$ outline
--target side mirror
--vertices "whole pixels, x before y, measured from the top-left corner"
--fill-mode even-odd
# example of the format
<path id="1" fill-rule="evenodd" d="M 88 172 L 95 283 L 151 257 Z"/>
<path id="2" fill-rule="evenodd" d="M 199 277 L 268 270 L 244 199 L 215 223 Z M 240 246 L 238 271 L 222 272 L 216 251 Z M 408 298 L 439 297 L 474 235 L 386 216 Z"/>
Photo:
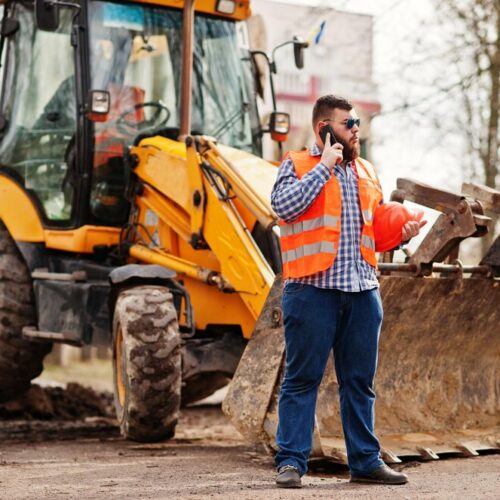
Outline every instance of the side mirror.
<path id="1" fill-rule="evenodd" d="M 59 26 L 59 8 L 57 4 L 46 0 L 35 0 L 35 12 L 36 24 L 39 29 L 45 31 L 56 31 Z"/>
<path id="2" fill-rule="evenodd" d="M 91 90 L 89 93 L 88 105 L 87 108 L 88 109 L 87 118 L 92 121 L 99 122 L 103 122 L 107 120 L 110 109 L 110 101 L 111 99 L 109 91 L 99 90 Z"/>
<path id="3" fill-rule="evenodd" d="M 304 41 L 300 37 L 294 36 L 293 39 L 294 58 L 297 69 L 303 69 L 304 65 L 304 49 L 308 47 L 309 43 Z"/>
<path id="4" fill-rule="evenodd" d="M 270 115 L 270 121 L 269 130 L 271 134 L 272 139 L 279 142 L 283 142 L 287 140 L 290 127 L 290 116 L 288 113 L 280 112 L 273 111 Z"/>

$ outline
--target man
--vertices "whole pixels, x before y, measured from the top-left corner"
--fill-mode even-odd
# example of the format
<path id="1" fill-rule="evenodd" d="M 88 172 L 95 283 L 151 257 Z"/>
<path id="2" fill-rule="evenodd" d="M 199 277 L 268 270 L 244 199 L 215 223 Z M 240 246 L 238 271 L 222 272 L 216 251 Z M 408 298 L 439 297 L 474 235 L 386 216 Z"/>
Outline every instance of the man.
<path id="1" fill-rule="evenodd" d="M 316 142 L 311 150 L 289 153 L 280 168 L 271 198 L 273 208 L 280 219 L 284 277 L 286 281 L 283 298 L 286 351 L 286 368 L 279 401 L 279 422 L 276 440 L 279 450 L 276 456 L 278 475 L 276 482 L 279 487 L 301 487 L 301 476 L 307 472 L 307 460 L 311 449 L 317 393 L 330 352 L 333 348 L 340 398 L 341 415 L 352 481 L 388 484 L 405 484 L 408 476 L 388 468 L 380 458 L 380 445 L 374 433 L 374 402 L 373 381 L 377 365 L 378 342 L 382 319 L 382 307 L 376 274 L 375 242 L 372 224 L 374 210 L 382 201 L 382 192 L 374 169 L 367 161 L 359 158 L 359 120 L 351 103 L 343 98 L 327 95 L 318 99 L 314 106 L 312 121 Z M 417 234 L 422 223 L 413 221 L 405 224 L 402 230 L 402 241 L 408 240 Z M 326 124 L 331 126 L 337 142 L 331 145 L 329 133 L 323 143 L 319 132 Z"/>

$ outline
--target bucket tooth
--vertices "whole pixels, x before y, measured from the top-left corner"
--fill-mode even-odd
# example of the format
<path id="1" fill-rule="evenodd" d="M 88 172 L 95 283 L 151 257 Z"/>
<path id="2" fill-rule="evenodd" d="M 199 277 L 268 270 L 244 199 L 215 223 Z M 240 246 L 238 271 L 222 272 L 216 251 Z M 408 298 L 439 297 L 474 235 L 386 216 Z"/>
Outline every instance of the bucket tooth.
<path id="1" fill-rule="evenodd" d="M 330 450 L 330 456 L 335 462 L 348 465 L 348 460 L 346 452 L 343 450 L 338 448 L 334 448 Z"/>
<path id="2" fill-rule="evenodd" d="M 390 450 L 386 449 L 382 449 L 381 452 L 381 456 L 384 462 L 388 464 L 393 464 L 400 463 L 402 462 L 395 453 L 394 453 Z"/>
<path id="3" fill-rule="evenodd" d="M 477 456 L 480 454 L 473 447 L 467 444 L 463 443 L 456 444 L 456 448 L 460 451 L 463 456 L 468 457 L 472 457 Z"/>
<path id="4" fill-rule="evenodd" d="M 430 448 L 426 447 L 417 447 L 416 449 L 420 454 L 423 460 L 439 460 L 439 456 Z"/>

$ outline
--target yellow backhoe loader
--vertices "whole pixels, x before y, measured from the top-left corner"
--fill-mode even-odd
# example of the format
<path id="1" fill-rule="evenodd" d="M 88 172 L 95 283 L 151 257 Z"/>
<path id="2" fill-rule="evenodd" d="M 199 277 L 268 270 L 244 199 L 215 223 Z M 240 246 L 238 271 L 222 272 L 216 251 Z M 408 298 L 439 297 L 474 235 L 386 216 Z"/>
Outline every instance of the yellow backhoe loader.
<path id="1" fill-rule="evenodd" d="M 250 52 L 245 21 L 250 15 L 249 1 L 222 0 L 158 0 L 137 2 L 16 0 L 4 2 L 0 45 L 3 66 L 0 123 L 0 400 L 6 400 L 22 392 L 41 371 L 43 358 L 52 343 L 113 345 L 116 407 L 123 434 L 129 438 L 152 441 L 173 435 L 181 401 L 186 404 L 201 399 L 227 383 L 234 372 L 280 266 L 279 249 L 268 199 L 277 168 L 261 159 L 263 133 L 283 141 L 288 130 L 289 115 L 272 111 L 267 128 L 262 127 L 257 110 L 257 72 L 254 57 L 273 58 L 262 52 Z M 302 66 L 305 43 L 296 38 L 289 42 L 294 48 L 296 65 Z"/>
<path id="2" fill-rule="evenodd" d="M 248 0 L 142 0 L 137 2 L 12 0 L 5 3 L 1 31 L 2 88 L 0 100 L 0 397 L 4 401 L 23 391 L 41 370 L 43 358 L 53 342 L 113 345 L 115 405 L 124 437 L 149 442 L 173 436 L 181 402 L 194 402 L 226 384 L 239 366 L 224 407 L 243 434 L 272 446 L 276 422 L 276 400 L 282 368 L 283 348 L 280 302 L 280 252 L 269 198 L 277 167 L 261 158 L 263 133 L 283 141 L 288 129 L 288 116 L 274 110 L 264 131 L 256 109 L 256 57 L 266 57 L 273 73 L 272 56 L 247 48 L 244 20 L 251 14 Z M 498 446 L 498 400 L 499 240 L 479 265 L 466 267 L 450 258 L 462 239 L 486 233 L 488 222 L 482 207 L 499 210 L 498 193 L 473 186 L 463 195 L 455 195 L 401 179 L 394 199 L 423 203 L 443 212 L 427 238 L 405 264 L 386 261 L 380 265 L 386 315 L 379 369 L 378 429 L 395 441 L 384 442 L 384 455 L 396 462 L 399 455 L 417 453 L 426 457 L 446 450 L 467 455 Z M 321 388 L 314 454 L 343 460 L 334 378 L 331 369 Z M 296 65 L 301 67 L 304 42 L 293 38 Z"/>

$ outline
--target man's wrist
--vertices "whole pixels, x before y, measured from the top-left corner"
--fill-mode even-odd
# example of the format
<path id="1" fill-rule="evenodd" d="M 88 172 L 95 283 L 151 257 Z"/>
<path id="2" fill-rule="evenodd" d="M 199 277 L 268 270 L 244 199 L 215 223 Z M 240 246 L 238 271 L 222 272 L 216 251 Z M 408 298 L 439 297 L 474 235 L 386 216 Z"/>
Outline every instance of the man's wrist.
<path id="1" fill-rule="evenodd" d="M 331 176 L 332 173 L 332 169 L 331 169 L 326 165 L 322 162 L 319 162 L 314 169 L 321 177 L 325 182 L 329 180 Z"/>

